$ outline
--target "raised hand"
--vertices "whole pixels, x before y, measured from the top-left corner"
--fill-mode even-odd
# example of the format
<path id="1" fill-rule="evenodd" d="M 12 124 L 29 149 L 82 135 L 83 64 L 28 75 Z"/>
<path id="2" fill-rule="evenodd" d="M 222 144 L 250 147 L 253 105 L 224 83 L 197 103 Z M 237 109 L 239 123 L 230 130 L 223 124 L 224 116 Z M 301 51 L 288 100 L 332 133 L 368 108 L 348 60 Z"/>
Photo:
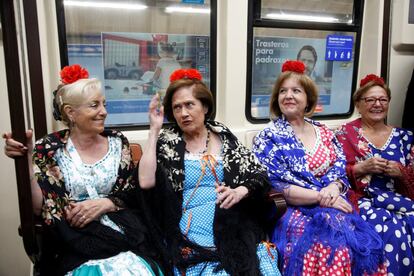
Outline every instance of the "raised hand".
<path id="1" fill-rule="evenodd" d="M 153 96 L 153 97 L 150 102 L 149 107 L 149 115 L 150 127 L 156 129 L 156 130 L 160 130 L 163 124 L 164 118 L 164 108 L 161 104 L 160 99 L 160 97 L 158 93 Z"/>

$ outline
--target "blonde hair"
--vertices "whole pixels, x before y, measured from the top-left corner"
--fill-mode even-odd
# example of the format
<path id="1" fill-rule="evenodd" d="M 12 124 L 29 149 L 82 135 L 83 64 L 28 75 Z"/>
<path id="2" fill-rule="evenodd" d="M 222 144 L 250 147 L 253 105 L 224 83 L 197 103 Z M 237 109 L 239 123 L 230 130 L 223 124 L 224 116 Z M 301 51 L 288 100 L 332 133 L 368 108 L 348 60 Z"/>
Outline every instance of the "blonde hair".
<path id="1" fill-rule="evenodd" d="M 305 116 L 308 117 L 312 116 L 316 107 L 318 98 L 318 89 L 314 82 L 310 77 L 305 74 L 301 74 L 291 71 L 287 71 L 280 74 L 274 85 L 270 102 L 270 112 L 271 118 L 278 117 L 282 115 L 278 100 L 280 89 L 284 81 L 290 78 L 295 78 L 304 89 L 307 96 L 307 106 L 305 110 Z"/>
<path id="2" fill-rule="evenodd" d="M 71 106 L 75 106 L 79 105 L 84 104 L 87 97 L 91 92 L 96 91 L 101 91 L 102 86 L 100 81 L 95 78 L 90 79 L 80 79 L 73 83 L 69 84 L 62 85 L 58 87 L 58 90 L 55 96 L 55 100 L 63 121 L 66 125 L 70 125 L 70 120 L 67 115 L 64 111 L 65 106 L 69 105 Z"/>

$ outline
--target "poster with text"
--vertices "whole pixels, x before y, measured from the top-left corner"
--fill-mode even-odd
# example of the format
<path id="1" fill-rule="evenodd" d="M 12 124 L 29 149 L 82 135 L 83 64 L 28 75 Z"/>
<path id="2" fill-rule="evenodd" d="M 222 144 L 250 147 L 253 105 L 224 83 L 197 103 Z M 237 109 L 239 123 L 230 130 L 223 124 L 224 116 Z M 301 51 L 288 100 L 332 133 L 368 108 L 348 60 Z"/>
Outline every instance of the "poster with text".
<path id="1" fill-rule="evenodd" d="M 326 61 L 325 57 L 326 39 L 304 38 L 278 37 L 273 37 L 255 36 L 253 42 L 252 79 L 252 84 L 251 113 L 254 118 L 269 118 L 269 102 L 273 87 L 276 80 L 281 72 L 282 64 L 287 60 L 301 60 L 306 66 L 306 74 L 310 76 L 315 82 L 319 90 L 319 96 L 318 103 L 315 115 L 341 114 L 349 111 L 352 85 L 353 67 L 353 58 L 349 61 L 345 62 L 333 61 Z"/>

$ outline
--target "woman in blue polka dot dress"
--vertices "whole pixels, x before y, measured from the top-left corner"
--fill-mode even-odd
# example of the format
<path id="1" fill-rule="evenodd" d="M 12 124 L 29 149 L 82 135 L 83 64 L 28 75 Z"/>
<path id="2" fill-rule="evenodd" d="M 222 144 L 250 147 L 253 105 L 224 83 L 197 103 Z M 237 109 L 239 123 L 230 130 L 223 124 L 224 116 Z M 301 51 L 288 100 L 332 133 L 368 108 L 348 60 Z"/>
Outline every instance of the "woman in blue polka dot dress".
<path id="1" fill-rule="evenodd" d="M 265 198 L 270 186 L 265 170 L 255 157 L 253 153 L 240 143 L 227 127 L 217 122 L 208 120 L 213 112 L 213 96 L 201 79 L 200 73 L 194 69 L 180 69 L 171 74 L 171 83 L 166 92 L 162 107 L 158 109 L 159 97 L 155 96 L 151 101 L 149 109 L 150 125 L 149 138 L 139 166 L 139 182 L 143 189 L 151 188 L 155 195 L 153 210 L 161 225 L 167 244 L 171 249 L 174 275 L 263 275 L 276 276 L 280 275 L 277 265 L 277 252 L 273 244 L 266 242 L 266 209 L 269 205 Z M 160 133 L 165 113 L 168 120 L 174 123 L 172 127 L 164 130 Z"/>
<path id="2" fill-rule="evenodd" d="M 414 202 L 411 195 L 404 192 L 409 190 L 407 185 L 414 183 L 413 174 L 413 162 L 414 152 L 412 132 L 385 124 L 389 103 L 391 97 L 389 88 L 385 84 L 382 78 L 374 75 L 368 75 L 361 82 L 360 87 L 354 94 L 353 99 L 357 109 L 361 113 L 361 118 L 343 125 L 337 133 L 338 140 L 342 143 L 347 160 L 347 174 L 353 185 L 353 190 L 349 197 L 359 209 L 362 218 L 373 225 L 384 241 L 387 260 L 388 275 L 411 275 L 414 270 Z"/>

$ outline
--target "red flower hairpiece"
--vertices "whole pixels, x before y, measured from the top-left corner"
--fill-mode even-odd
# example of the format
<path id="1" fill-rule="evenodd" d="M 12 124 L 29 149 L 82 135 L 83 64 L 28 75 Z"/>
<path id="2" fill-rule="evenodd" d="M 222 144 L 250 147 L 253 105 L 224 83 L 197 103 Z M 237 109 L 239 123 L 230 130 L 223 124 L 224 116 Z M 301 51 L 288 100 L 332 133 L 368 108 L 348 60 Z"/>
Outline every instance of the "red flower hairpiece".
<path id="1" fill-rule="evenodd" d="M 361 79 L 360 83 L 360 87 L 364 86 L 368 83 L 372 81 L 373 82 L 376 84 L 383 86 L 385 83 L 383 78 L 378 76 L 374 74 L 369 74 L 362 79 Z"/>
<path id="2" fill-rule="evenodd" d="M 282 72 L 291 71 L 291 72 L 295 72 L 301 74 L 303 74 L 305 71 L 305 66 L 303 62 L 294 60 L 288 60 L 282 64 Z"/>
<path id="3" fill-rule="evenodd" d="M 196 79 L 200 81 L 202 80 L 202 76 L 198 70 L 194 69 L 177 69 L 179 70 L 175 70 L 170 76 L 170 82 L 173 82 L 182 79 Z"/>
<path id="4" fill-rule="evenodd" d="M 88 71 L 84 68 L 83 68 L 78 64 L 73 64 L 75 65 L 66 66 L 60 71 L 60 75 L 62 83 L 66 84 L 70 84 L 75 82 L 80 79 L 85 79 L 89 77 L 89 75 Z"/>

